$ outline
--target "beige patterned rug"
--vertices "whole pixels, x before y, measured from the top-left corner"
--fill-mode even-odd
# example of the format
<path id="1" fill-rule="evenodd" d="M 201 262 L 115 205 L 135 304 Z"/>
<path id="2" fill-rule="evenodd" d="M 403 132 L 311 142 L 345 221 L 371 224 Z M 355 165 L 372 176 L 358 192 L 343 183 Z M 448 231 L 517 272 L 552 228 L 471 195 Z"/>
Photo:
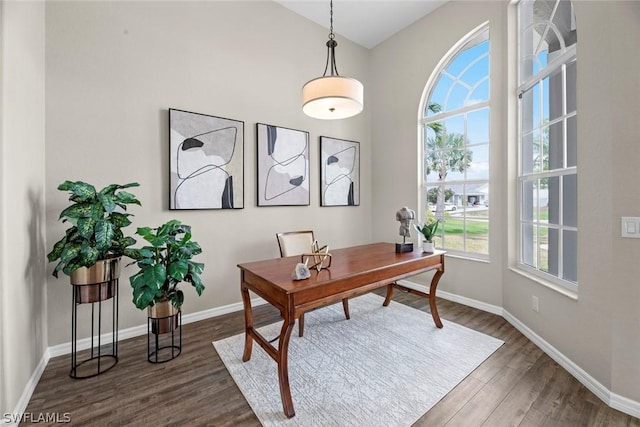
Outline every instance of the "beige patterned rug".
<path id="1" fill-rule="evenodd" d="M 345 320 L 341 303 L 310 312 L 305 315 L 305 337 L 299 338 L 295 327 L 289 344 L 289 377 L 296 416 L 288 420 L 283 413 L 277 376 L 276 363 L 255 343 L 251 361 L 242 363 L 244 333 L 214 342 L 213 345 L 263 426 L 385 426 L 409 426 L 425 413 L 503 344 L 502 341 L 443 319 L 444 329 L 436 329 L 430 314 L 395 302 L 386 307 L 381 306 L 384 299 L 372 293 L 350 300 L 351 320 Z M 259 329 L 263 336 L 271 339 L 279 334 L 281 323 L 275 323 Z"/>

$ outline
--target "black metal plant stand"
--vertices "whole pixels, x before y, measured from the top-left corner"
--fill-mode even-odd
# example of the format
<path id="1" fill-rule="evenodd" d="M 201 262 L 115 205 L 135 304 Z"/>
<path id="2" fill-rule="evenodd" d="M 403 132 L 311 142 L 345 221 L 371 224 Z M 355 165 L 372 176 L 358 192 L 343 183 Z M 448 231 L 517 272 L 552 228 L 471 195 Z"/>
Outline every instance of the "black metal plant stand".
<path id="1" fill-rule="evenodd" d="M 158 318 L 148 317 L 148 361 L 151 363 L 165 363 L 179 356 L 181 352 L 182 340 L 182 312 L 180 311 L 176 314 Z M 177 333 L 177 341 L 176 338 L 176 331 Z"/>
<path id="2" fill-rule="evenodd" d="M 70 377 L 77 379 L 91 378 L 109 370 L 117 364 L 118 355 L 118 278 L 110 281 L 96 284 L 72 284 L 72 341 Z M 89 357 L 83 360 L 78 361 L 77 335 L 78 309 L 79 305 L 91 303 L 91 341 Z M 112 326 L 110 351 L 102 346 L 102 320 L 103 302 L 112 300 Z"/>

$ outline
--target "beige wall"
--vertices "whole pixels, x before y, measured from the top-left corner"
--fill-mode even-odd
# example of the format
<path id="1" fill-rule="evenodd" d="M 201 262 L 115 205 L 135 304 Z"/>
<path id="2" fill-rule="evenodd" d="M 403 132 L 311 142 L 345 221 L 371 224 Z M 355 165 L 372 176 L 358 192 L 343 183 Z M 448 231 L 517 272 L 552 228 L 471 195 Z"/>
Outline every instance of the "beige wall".
<path id="1" fill-rule="evenodd" d="M 1 270 L 0 409 L 11 412 L 47 346 L 70 342 L 70 304 L 68 278 L 52 279 L 44 256 L 65 228 L 56 220 L 68 197 L 55 189 L 65 179 L 87 180 L 100 186 L 110 183 L 141 182 L 135 192 L 144 204 L 133 208 L 134 226 L 155 225 L 175 217 L 191 225 L 204 250 L 206 292 L 199 300 L 189 288 L 184 312 L 190 313 L 239 302 L 237 262 L 276 256 L 275 231 L 314 228 L 323 241 L 337 247 L 377 240 L 397 241 L 396 209 L 404 205 L 418 208 L 418 109 L 423 89 L 436 64 L 460 38 L 488 19 L 491 25 L 491 77 L 495 83 L 508 79 L 507 2 L 453 2 L 446 5 L 370 51 L 339 39 L 338 58 L 341 73 L 358 77 L 365 85 L 365 113 L 353 119 L 326 123 L 304 117 L 299 107 L 301 84 L 323 71 L 326 30 L 271 2 L 46 2 L 2 2 L 0 115 L 2 131 L 0 190 Z M 508 123 L 513 116 L 505 84 L 492 84 L 492 149 L 490 263 L 481 263 L 449 258 L 441 289 L 504 308 L 614 393 L 640 402 L 640 346 L 639 241 L 619 238 L 620 215 L 640 215 L 640 194 L 629 184 L 640 182 L 638 113 L 640 57 L 634 54 L 640 34 L 640 2 L 575 2 L 579 36 L 578 106 L 579 112 L 580 295 L 577 302 L 510 271 L 514 198 L 509 193 L 514 166 L 514 142 Z M 168 211 L 168 107 L 245 120 L 245 209 L 237 211 Z M 311 134 L 311 207 L 261 208 L 255 206 L 255 122 L 308 130 Z M 319 208 L 318 135 L 361 141 L 362 205 L 356 208 Z M 133 307 L 127 278 L 134 270 L 129 266 L 121 283 L 120 329 L 143 324 L 146 316 Z M 540 314 L 530 310 L 531 294 L 540 298 Z M 45 6 L 46 10 L 46 77 L 43 71 Z"/>
<path id="2" fill-rule="evenodd" d="M 640 122 L 638 118 L 640 111 L 640 56 L 628 53 L 637 51 L 637 43 L 640 38 L 640 2 L 622 2 L 609 10 L 608 27 L 612 29 L 610 49 L 613 63 L 620 64 L 611 70 L 612 103 L 611 110 L 613 121 L 611 140 L 613 149 L 612 157 L 613 201 L 613 269 L 616 279 L 594 284 L 601 287 L 605 282 L 613 285 L 611 310 L 613 323 L 612 350 L 613 355 L 612 376 L 612 389 L 624 396 L 640 401 L 640 329 L 640 241 L 620 238 L 618 232 L 620 226 L 619 216 L 640 216 L 640 191 L 637 186 L 640 181 Z"/>
<path id="3" fill-rule="evenodd" d="M 503 61 L 505 50 L 505 2 L 461 2 L 457 1 L 442 7 L 375 48 L 371 56 L 373 81 L 372 96 L 374 100 L 372 130 L 374 144 L 373 167 L 374 204 L 373 217 L 373 235 L 375 240 L 395 241 L 399 239 L 395 211 L 405 205 L 414 208 L 424 223 L 425 208 L 419 204 L 419 169 L 420 155 L 417 123 L 421 100 L 427 81 L 440 61 L 460 39 L 486 21 L 490 21 L 491 51 L 491 82 L 504 81 Z M 505 140 L 503 86 L 495 83 L 491 85 L 491 132 L 493 144 L 491 150 L 491 197 L 490 262 L 471 262 L 449 257 L 447 261 L 447 271 L 440 281 L 440 289 L 497 306 L 502 306 L 501 264 L 503 249 L 499 224 L 503 222 L 504 212 L 501 208 L 506 200 L 500 189 L 507 173 L 500 166 L 506 159 L 502 147 Z M 414 280 L 425 284 L 430 276 Z M 414 238 L 417 245 L 417 237 L 414 231 Z"/>
<path id="4" fill-rule="evenodd" d="M 373 92 L 373 174 L 374 196 L 373 239 L 395 239 L 393 209 L 406 204 L 414 206 L 418 203 L 417 118 L 421 94 L 429 76 L 438 62 L 458 40 L 484 21 L 491 21 L 491 130 L 492 138 L 490 264 L 449 258 L 441 289 L 459 295 L 502 307 L 615 394 L 640 402 L 640 338 L 640 292 L 638 288 L 640 241 L 620 238 L 620 216 L 640 216 L 640 192 L 633 186 L 640 181 L 638 100 L 640 96 L 640 61 L 633 46 L 640 38 L 640 2 L 575 2 L 578 27 L 578 54 L 579 220 L 579 300 L 571 299 L 510 270 L 514 252 L 516 205 L 512 190 L 516 162 L 515 139 L 509 124 L 515 117 L 507 80 L 513 70 L 513 50 L 505 42 L 509 34 L 508 16 L 513 10 L 504 2 L 455 2 L 447 4 L 373 50 L 372 54 Z M 540 313 L 531 311 L 531 295 L 539 296 Z"/>
<path id="5" fill-rule="evenodd" d="M 640 216 L 640 195 L 633 186 L 640 178 L 637 165 L 640 153 L 636 139 L 640 133 L 640 124 L 637 119 L 640 88 L 637 77 L 640 70 L 640 59 L 628 52 L 640 37 L 640 2 L 575 2 L 578 28 L 578 98 L 579 182 L 578 186 L 579 220 L 579 300 L 574 301 L 509 272 L 505 271 L 505 308 L 614 393 L 640 402 L 640 370 L 637 363 L 640 358 L 640 316 L 637 307 L 640 301 L 638 288 L 640 241 L 620 238 L 620 216 Z M 539 296 L 541 309 L 539 315 L 528 309 L 532 293 Z"/>
<path id="6" fill-rule="evenodd" d="M 45 121 L 44 98 L 45 14 L 43 2 L 9 2 L 0 3 L 0 71 L 2 79 L 0 85 L 0 143 L 0 242 L 0 413 L 12 413 L 47 346 L 44 314 L 46 298 L 45 285 L 44 209 Z"/>
<path id="7" fill-rule="evenodd" d="M 319 240 L 333 248 L 369 242 L 371 225 L 371 141 L 369 127 L 370 103 L 358 117 L 341 121 L 321 121 L 305 117 L 300 106 L 302 84 L 324 72 L 327 31 L 273 2 L 203 2 L 47 2 L 47 11 L 47 248 L 62 235 L 65 226 L 56 220 L 68 197 L 55 189 L 65 179 L 89 181 L 100 187 L 110 183 L 140 182 L 140 187 L 132 190 L 142 202 L 142 207 L 133 206 L 134 222 L 129 231 L 134 234 L 136 226 L 156 226 L 173 217 L 193 226 L 194 239 L 202 245 L 204 253 L 198 259 L 206 264 L 203 280 L 207 288 L 201 298 L 186 286 L 185 314 L 240 302 L 238 263 L 278 256 L 275 232 L 300 229 L 314 229 Z M 245 209 L 239 210 L 168 211 L 168 108 L 175 108 L 245 121 Z M 311 139 L 310 162 L 311 205 L 307 207 L 256 207 L 255 122 L 265 123 L 309 131 Z M 319 208 L 319 135 L 359 141 L 361 145 L 361 206 Z M 50 345 L 70 342 L 69 279 L 48 277 L 48 313 Z M 368 87 L 368 50 L 338 38 L 337 60 L 341 74 L 357 76 Z M 145 324 L 147 315 L 133 306 L 128 278 L 135 271 L 133 266 L 124 270 L 120 285 L 120 329 Z"/>

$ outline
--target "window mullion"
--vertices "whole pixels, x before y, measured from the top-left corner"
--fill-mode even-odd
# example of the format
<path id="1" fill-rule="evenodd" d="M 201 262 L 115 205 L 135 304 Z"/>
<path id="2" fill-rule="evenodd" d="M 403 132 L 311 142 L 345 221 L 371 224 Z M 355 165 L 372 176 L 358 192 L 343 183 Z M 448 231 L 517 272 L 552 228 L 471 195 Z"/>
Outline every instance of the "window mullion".
<path id="1" fill-rule="evenodd" d="M 426 125 L 435 122 L 441 121 L 451 117 L 471 112 L 476 110 L 480 110 L 485 108 L 489 106 L 489 101 L 484 101 L 482 102 L 476 103 L 466 106 L 450 111 L 443 112 L 429 117 L 425 117 L 421 120 L 421 124 Z"/>
<path id="2" fill-rule="evenodd" d="M 576 58 L 576 45 L 574 45 L 567 47 L 565 52 L 561 55 L 555 58 L 543 69 L 536 74 L 530 77 L 525 81 L 521 82 L 518 87 L 518 96 L 521 98 L 524 93 L 532 88 L 538 82 L 544 79 L 556 71 L 563 64 L 567 64 Z"/>
<path id="3" fill-rule="evenodd" d="M 567 131 L 567 87 L 566 64 L 563 64 L 562 69 L 562 86 L 563 90 L 562 103 L 563 101 L 562 110 L 562 127 L 563 131 L 562 135 L 563 151 L 563 167 L 566 168 L 568 167 L 567 158 L 568 158 Z"/>
<path id="4" fill-rule="evenodd" d="M 538 173 L 521 174 L 521 178 L 527 179 L 538 178 L 547 178 L 567 175 L 576 174 L 578 169 L 574 166 L 563 169 L 555 169 L 542 172 Z"/>

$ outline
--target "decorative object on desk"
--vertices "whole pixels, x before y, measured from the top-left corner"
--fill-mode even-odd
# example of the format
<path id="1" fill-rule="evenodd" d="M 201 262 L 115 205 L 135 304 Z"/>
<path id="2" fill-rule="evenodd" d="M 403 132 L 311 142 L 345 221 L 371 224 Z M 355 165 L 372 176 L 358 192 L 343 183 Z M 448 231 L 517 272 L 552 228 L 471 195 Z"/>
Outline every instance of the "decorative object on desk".
<path id="1" fill-rule="evenodd" d="M 192 261 L 193 256 L 203 253 L 198 243 L 192 240 L 191 227 L 176 220 L 171 220 L 156 228 L 142 227 L 137 229 L 137 234 L 144 238 L 150 245 L 135 250 L 130 256 L 139 267 L 139 271 L 130 277 L 130 282 L 133 289 L 133 301 L 138 309 L 148 308 L 148 340 L 151 333 L 155 334 L 155 349 L 149 348 L 149 362 L 154 357 L 156 362 L 171 360 L 178 355 L 181 342 L 181 307 L 184 301 L 184 294 L 177 286 L 184 281 L 192 284 L 199 296 L 205 289 L 200 277 L 205 264 Z M 171 331 L 171 344 L 159 346 L 159 336 L 164 331 Z M 174 333 L 179 327 L 180 343 L 177 354 L 175 354 Z M 171 350 L 171 355 L 159 360 L 158 353 L 165 349 Z M 170 304 L 175 310 L 164 309 L 159 311 L 157 304 L 165 305 Z"/>
<path id="2" fill-rule="evenodd" d="M 320 149 L 321 157 L 320 161 L 321 177 L 321 206 L 358 206 L 360 202 L 360 172 L 359 168 L 360 160 L 359 142 L 350 141 L 320 136 Z"/>
<path id="3" fill-rule="evenodd" d="M 411 237 L 410 229 L 413 219 L 415 219 L 415 211 L 405 206 L 400 209 L 396 212 L 396 220 L 400 222 L 399 235 L 403 236 L 403 243 L 396 243 L 396 253 L 413 252 L 413 243 L 409 242 L 408 244 L 406 241 L 406 237 Z"/>
<path id="4" fill-rule="evenodd" d="M 296 409 L 295 417 L 289 419 L 284 415 L 278 389 L 278 377 L 273 360 L 266 352 L 255 350 L 249 362 L 242 362 L 245 335 L 242 333 L 213 343 L 215 349 L 262 425 L 367 427 L 372 426 L 409 426 L 413 424 L 504 343 L 500 340 L 446 320 L 444 329 L 436 329 L 425 309 L 419 310 L 394 301 L 387 307 L 382 307 L 383 298 L 371 293 L 351 299 L 351 312 L 359 322 L 342 322 L 342 311 L 339 305 L 331 305 L 306 313 L 309 328 L 304 340 L 290 339 L 288 351 L 289 380 Z M 257 329 L 262 336 L 277 336 L 283 323 L 277 322 Z M 393 360 L 393 369 L 388 368 Z"/>
<path id="5" fill-rule="evenodd" d="M 292 273 L 292 278 L 295 280 L 302 280 L 306 279 L 310 277 L 310 271 L 306 263 L 298 263 L 295 267 L 293 272 Z"/>
<path id="6" fill-rule="evenodd" d="M 47 255 L 49 262 L 59 261 L 52 273 L 57 278 L 60 271 L 70 276 L 70 282 L 73 287 L 72 294 L 72 352 L 70 377 L 75 378 L 86 378 L 98 375 L 113 367 L 117 362 L 117 325 L 118 283 L 120 271 L 120 260 L 123 255 L 129 256 L 132 250 L 128 247 L 136 243 L 134 238 L 125 235 L 121 229 L 131 224 L 126 208 L 131 204 L 141 205 L 134 195 L 123 190 L 127 188 L 139 186 L 138 182 L 123 185 L 110 184 L 98 192 L 93 185 L 80 181 L 65 181 L 57 187 L 62 191 L 69 191 L 72 204 L 62 211 L 59 218 L 72 225 L 65 232 L 64 237 L 55 243 L 51 252 Z M 91 320 L 92 332 L 89 358 L 82 361 L 77 360 L 77 339 L 78 305 L 91 303 Z M 101 343 L 102 331 L 102 303 L 112 298 L 111 323 L 111 352 Z M 93 325 L 97 323 L 97 335 L 93 333 Z M 96 337 L 97 347 L 92 346 Z M 94 310 L 94 303 L 98 305 L 98 310 Z"/>
<path id="7" fill-rule="evenodd" d="M 423 252 L 432 253 L 434 252 L 435 248 L 433 241 L 433 238 L 436 233 L 439 224 L 439 220 L 435 218 L 430 210 L 427 210 L 427 218 L 425 223 L 421 225 L 414 225 L 416 229 L 423 237 L 422 248 L 423 246 Z"/>
<path id="8" fill-rule="evenodd" d="M 258 123 L 256 126 L 257 142 L 257 206 L 308 206 L 310 202 L 309 173 L 309 132 Z"/>
<path id="9" fill-rule="evenodd" d="M 323 76 L 309 81 L 303 86 L 303 112 L 310 117 L 321 119 L 343 119 L 359 114 L 363 108 L 363 98 L 364 88 L 361 82 L 352 78 L 340 76 L 337 69 L 335 57 L 335 49 L 337 45 L 333 31 L 333 2 L 330 1 L 330 28 L 329 39 L 326 44 L 327 48 L 327 56 L 325 70 Z M 326 76 L 328 70 L 331 74 Z"/>
<path id="10" fill-rule="evenodd" d="M 319 247 L 317 240 L 314 240 L 313 245 L 312 243 L 311 253 L 302 254 L 301 257 L 302 261 L 306 266 L 311 260 L 312 264 L 308 268 L 315 268 L 319 272 L 323 269 L 328 269 L 331 264 L 331 255 L 328 251 L 328 246 Z M 327 260 L 328 258 L 328 264 L 324 265 Z"/>
<path id="11" fill-rule="evenodd" d="M 174 109 L 169 109 L 170 142 L 170 209 L 240 209 L 244 207 L 244 122 L 240 121 Z"/>

